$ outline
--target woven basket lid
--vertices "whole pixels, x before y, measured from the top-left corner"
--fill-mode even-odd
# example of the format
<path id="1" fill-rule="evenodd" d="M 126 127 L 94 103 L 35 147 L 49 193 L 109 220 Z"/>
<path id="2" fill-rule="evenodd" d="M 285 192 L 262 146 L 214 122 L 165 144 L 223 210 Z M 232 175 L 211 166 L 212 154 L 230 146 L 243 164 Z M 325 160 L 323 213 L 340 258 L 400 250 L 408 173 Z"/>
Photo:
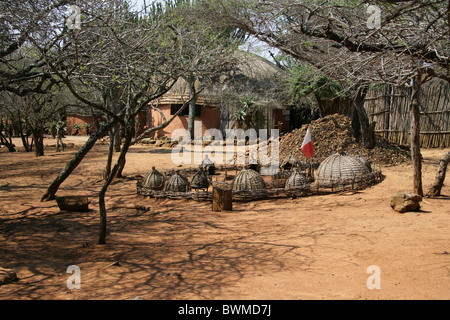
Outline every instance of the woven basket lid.
<path id="1" fill-rule="evenodd" d="M 203 170 L 199 170 L 193 177 L 191 181 L 191 188 L 198 189 L 205 189 L 209 187 L 209 182 L 208 178 L 206 174 Z"/>
<path id="2" fill-rule="evenodd" d="M 232 190 L 237 191 L 248 191 L 265 190 L 266 188 L 265 182 L 261 175 L 257 172 L 251 169 L 245 169 L 240 171 L 234 179 L 232 183 Z"/>
<path id="3" fill-rule="evenodd" d="M 176 173 L 170 177 L 165 186 L 165 191 L 180 192 L 187 192 L 189 188 L 189 181 L 177 171 L 176 172 Z"/>
<path id="4" fill-rule="evenodd" d="M 155 169 L 155 167 L 152 167 L 152 171 L 150 171 L 144 179 L 142 183 L 142 186 L 148 188 L 158 190 L 162 189 L 164 185 L 165 179 L 165 178 L 160 172 Z"/>
<path id="5" fill-rule="evenodd" d="M 296 167 L 298 166 L 300 162 L 298 158 L 293 154 L 291 153 L 290 155 L 285 158 L 280 167 L 284 168 L 288 166 L 292 167 Z"/>
<path id="6" fill-rule="evenodd" d="M 205 157 L 200 166 L 201 169 L 206 171 L 210 173 L 213 173 L 215 169 L 215 166 L 211 159 L 209 159 L 208 155 L 205 155 Z"/>
<path id="7" fill-rule="evenodd" d="M 310 186 L 308 181 L 305 175 L 301 173 L 297 170 L 294 170 L 288 179 L 287 179 L 285 187 L 287 189 L 309 189 Z"/>
<path id="8" fill-rule="evenodd" d="M 345 180 L 350 180 L 362 177 L 370 173 L 368 167 L 360 161 L 360 160 L 353 156 L 349 156 L 342 152 L 338 152 L 330 156 L 323 161 L 319 166 L 317 170 L 317 177 L 320 182 L 329 183 L 333 183 Z"/>
<path id="9" fill-rule="evenodd" d="M 211 159 L 209 159 L 208 155 L 205 155 L 205 157 L 202 162 L 201 165 L 201 167 L 205 168 L 210 166 L 214 166 L 214 164 Z"/>

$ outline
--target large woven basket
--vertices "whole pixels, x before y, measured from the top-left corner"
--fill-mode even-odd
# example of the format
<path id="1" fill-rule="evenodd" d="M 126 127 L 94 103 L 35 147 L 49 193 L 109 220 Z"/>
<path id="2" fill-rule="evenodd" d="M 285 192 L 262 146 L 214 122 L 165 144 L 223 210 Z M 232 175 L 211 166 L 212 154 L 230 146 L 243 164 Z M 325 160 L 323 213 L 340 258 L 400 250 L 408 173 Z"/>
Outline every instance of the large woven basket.
<path id="1" fill-rule="evenodd" d="M 215 173 L 215 166 L 213 162 L 209 158 L 207 154 L 199 167 L 210 175 L 214 175 Z"/>
<path id="2" fill-rule="evenodd" d="M 189 181 L 185 177 L 181 175 L 179 171 L 176 171 L 175 174 L 170 177 L 165 186 L 164 191 L 169 192 L 188 192 L 189 190 Z"/>
<path id="3" fill-rule="evenodd" d="M 356 159 L 360 161 L 368 168 L 371 173 L 372 171 L 372 167 L 370 161 L 364 157 L 360 155 L 358 155 L 357 154 Z"/>
<path id="4" fill-rule="evenodd" d="M 253 191 L 264 190 L 266 189 L 266 185 L 264 180 L 260 174 L 254 170 L 250 169 L 244 169 L 237 174 L 232 183 L 232 191 Z"/>
<path id="5" fill-rule="evenodd" d="M 192 189 L 207 189 L 209 186 L 209 182 L 208 177 L 204 171 L 203 170 L 199 170 L 193 177 L 191 181 L 190 185 Z"/>
<path id="6" fill-rule="evenodd" d="M 291 153 L 290 155 L 285 158 L 280 166 L 282 168 L 285 170 L 291 170 L 291 169 L 299 166 L 300 162 L 300 161 L 296 156 Z"/>
<path id="7" fill-rule="evenodd" d="M 295 169 L 287 180 L 286 182 L 285 189 L 288 190 L 307 190 L 311 187 L 305 175 L 300 172 L 299 169 Z"/>
<path id="8" fill-rule="evenodd" d="M 162 190 L 164 186 L 165 178 L 160 172 L 155 169 L 155 167 L 152 167 L 152 171 L 147 174 L 147 175 L 143 180 L 141 186 L 147 188 L 154 190 Z"/>
<path id="9" fill-rule="evenodd" d="M 371 176 L 369 169 L 361 160 L 353 156 L 349 156 L 342 152 L 338 152 L 325 159 L 319 166 L 316 173 L 317 175 L 317 182 L 322 186 L 327 187 L 352 185 L 361 187 L 361 184 L 365 184 L 366 182 Z"/>

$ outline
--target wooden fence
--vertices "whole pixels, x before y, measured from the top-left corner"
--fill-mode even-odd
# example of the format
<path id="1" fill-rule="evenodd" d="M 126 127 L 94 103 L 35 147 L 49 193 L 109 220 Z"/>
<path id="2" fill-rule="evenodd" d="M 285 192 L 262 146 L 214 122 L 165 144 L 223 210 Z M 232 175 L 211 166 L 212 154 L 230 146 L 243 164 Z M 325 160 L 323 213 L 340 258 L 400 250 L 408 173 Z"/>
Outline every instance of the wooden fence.
<path id="1" fill-rule="evenodd" d="M 375 132 L 392 141 L 405 145 L 410 145 L 410 134 L 411 114 L 410 109 L 411 89 L 406 87 L 398 88 L 394 88 L 390 86 L 385 86 L 378 89 L 373 89 L 368 92 L 365 102 L 365 108 L 368 114 L 370 121 L 376 121 Z M 450 147 L 450 85 L 442 81 L 431 81 L 423 85 L 420 106 L 421 111 L 420 124 L 420 139 L 421 147 L 428 148 L 443 148 Z"/>

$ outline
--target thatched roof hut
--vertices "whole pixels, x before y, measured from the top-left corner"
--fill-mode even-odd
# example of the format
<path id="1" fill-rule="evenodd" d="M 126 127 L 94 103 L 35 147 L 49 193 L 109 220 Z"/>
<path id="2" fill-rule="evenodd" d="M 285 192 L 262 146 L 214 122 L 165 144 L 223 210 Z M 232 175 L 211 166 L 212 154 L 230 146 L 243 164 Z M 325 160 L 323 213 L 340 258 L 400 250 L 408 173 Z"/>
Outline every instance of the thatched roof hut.
<path id="1" fill-rule="evenodd" d="M 207 129 L 217 129 L 223 130 L 235 127 L 234 113 L 242 105 L 242 100 L 251 98 L 255 101 L 254 110 L 249 120 L 252 128 L 259 129 L 271 129 L 282 120 L 274 118 L 274 110 L 281 110 L 288 106 L 288 97 L 283 85 L 282 80 L 286 75 L 284 71 L 274 64 L 259 56 L 244 52 L 237 52 L 236 57 L 237 64 L 230 70 L 217 75 L 203 84 L 197 79 L 194 86 L 198 89 L 202 84 L 206 88 L 200 93 L 197 100 L 196 120 L 199 126 L 196 130 L 196 135 L 203 135 Z M 184 78 L 180 78 L 166 95 L 160 98 L 158 102 L 158 109 L 162 111 L 168 119 L 173 114 L 181 107 L 183 103 L 189 100 L 189 84 Z M 187 122 L 188 108 L 186 107 L 179 118 L 174 120 L 172 124 L 157 133 L 158 136 L 166 135 L 170 136 L 175 129 L 187 129 Z M 163 119 L 157 111 L 150 110 L 150 126 L 159 125 Z"/>

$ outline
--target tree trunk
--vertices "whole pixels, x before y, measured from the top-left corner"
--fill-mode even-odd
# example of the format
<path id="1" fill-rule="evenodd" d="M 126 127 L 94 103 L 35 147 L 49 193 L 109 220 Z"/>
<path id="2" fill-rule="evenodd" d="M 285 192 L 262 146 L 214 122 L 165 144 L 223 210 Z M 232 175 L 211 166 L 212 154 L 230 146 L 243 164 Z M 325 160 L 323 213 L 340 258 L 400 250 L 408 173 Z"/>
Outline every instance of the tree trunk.
<path id="1" fill-rule="evenodd" d="M 33 139 L 34 141 L 35 151 L 35 155 L 36 157 L 43 156 L 44 154 L 44 130 L 41 128 L 36 128 L 32 130 Z"/>
<path id="2" fill-rule="evenodd" d="M 363 146 L 367 149 L 371 149 L 375 147 L 376 140 L 375 137 L 375 122 L 370 123 L 367 113 L 365 110 L 364 105 L 365 97 L 367 93 L 367 87 L 361 87 L 358 91 L 356 95 L 353 100 L 353 104 L 359 120 L 361 130 L 360 131 L 361 139 Z"/>
<path id="3" fill-rule="evenodd" d="M 140 135 L 144 132 L 145 120 L 145 115 L 142 113 L 144 112 L 140 112 L 136 115 L 135 128 L 134 130 L 135 132 L 134 136 L 136 137 Z"/>
<path id="4" fill-rule="evenodd" d="M 109 139 L 110 143 L 109 146 L 107 162 L 104 173 L 103 178 L 105 180 L 107 180 L 108 177 L 111 172 L 112 161 L 114 150 L 115 141 L 115 137 L 116 129 L 112 129 L 109 133 Z"/>
<path id="5" fill-rule="evenodd" d="M 411 129 L 411 153 L 413 168 L 413 192 L 423 197 L 422 176 L 422 157 L 420 151 L 420 93 L 422 84 L 420 75 L 415 78 L 413 84 L 413 88 L 411 104 L 411 113 L 412 117 L 410 131 Z"/>
<path id="6" fill-rule="evenodd" d="M 4 124 L 2 119 L 0 119 L 0 141 L 7 147 L 9 152 L 16 152 L 16 150 L 13 144 L 9 142 L 8 141 L 6 137 L 3 133 L 3 130 L 7 131 L 6 126 L 6 124 Z M 7 121 L 6 119 L 5 122 Z"/>
<path id="7" fill-rule="evenodd" d="M 126 154 L 131 144 L 132 139 L 133 135 L 133 130 L 134 122 L 132 121 L 128 121 L 130 122 L 127 126 L 126 130 L 125 141 L 123 145 L 117 162 L 111 171 L 104 184 L 99 194 L 99 200 L 100 222 L 100 226 L 98 244 L 106 244 L 107 220 L 107 214 L 105 202 L 105 196 L 108 188 L 120 168 L 121 164 L 124 162 Z"/>
<path id="8" fill-rule="evenodd" d="M 25 150 L 25 152 L 29 152 L 31 151 L 30 146 L 28 139 L 28 136 L 24 133 L 25 129 L 22 124 L 22 120 L 20 112 L 18 114 L 18 132 L 22 141 L 23 146 Z"/>
<path id="9" fill-rule="evenodd" d="M 64 145 L 62 140 L 62 136 L 63 132 L 62 133 L 62 128 L 58 128 L 57 131 L 57 139 L 56 150 L 57 152 L 64 151 Z"/>
<path id="10" fill-rule="evenodd" d="M 359 116 L 357 112 L 356 113 L 356 108 L 354 108 L 352 116 L 351 126 L 352 126 L 353 135 L 355 138 L 358 143 L 361 139 L 361 125 L 359 120 Z"/>
<path id="11" fill-rule="evenodd" d="M 441 194 L 441 190 L 443 186 L 446 174 L 448 163 L 449 165 L 450 159 L 450 151 L 448 151 L 445 155 L 440 161 L 439 163 L 439 167 L 434 181 L 432 186 L 429 190 L 426 195 L 426 197 L 430 198 L 440 196 Z"/>
<path id="12" fill-rule="evenodd" d="M 131 136 L 130 139 L 130 143 L 127 147 L 127 149 L 130 147 L 132 139 L 136 136 L 135 132 L 136 126 L 135 122 L 136 118 L 133 118 L 132 123 L 133 123 L 125 132 L 126 136 Z M 118 166 L 119 164 L 118 169 L 116 175 L 117 178 L 123 178 L 123 174 L 122 174 L 126 164 L 126 156 L 122 157 L 124 158 L 119 159 Z"/>
<path id="13" fill-rule="evenodd" d="M 115 129 L 114 132 L 115 132 L 114 137 L 114 151 L 118 153 L 119 151 L 120 153 L 121 145 L 121 126 L 122 125 L 118 124 Z"/>
<path id="14" fill-rule="evenodd" d="M 99 119 L 98 118 L 96 114 L 96 113 L 93 108 L 91 108 L 91 112 L 93 116 L 93 121 L 95 126 L 95 130 L 98 130 L 100 127 Z"/>
<path id="15" fill-rule="evenodd" d="M 5 137 L 1 131 L 0 130 L 0 135 L 1 141 L 8 149 L 9 152 L 16 152 L 16 150 L 13 144 L 12 144 L 8 142 L 6 137 Z"/>
<path id="16" fill-rule="evenodd" d="M 28 135 L 27 137 L 22 131 L 20 134 L 20 136 L 22 141 L 23 147 L 24 145 L 25 152 L 30 152 L 32 148 L 31 147 L 28 139 Z"/>
<path id="17" fill-rule="evenodd" d="M 188 127 L 188 131 L 190 135 L 190 137 L 193 141 L 195 138 L 195 127 L 196 107 L 196 99 L 192 99 L 189 103 L 189 108 Z M 195 77 L 189 77 L 188 81 L 189 87 L 189 94 L 190 94 L 189 98 L 191 99 L 195 94 Z"/>
<path id="18" fill-rule="evenodd" d="M 93 134 L 89 136 L 88 140 L 86 142 L 78 151 L 72 160 L 69 161 L 64 168 L 59 174 L 53 181 L 48 188 L 45 194 L 42 196 L 41 201 L 49 201 L 55 199 L 55 195 L 59 187 L 65 180 L 76 168 L 82 160 L 86 154 L 90 151 L 95 144 L 98 139 L 106 134 L 118 121 L 114 119 L 108 124 L 98 130 Z"/>
<path id="19" fill-rule="evenodd" d="M 119 164 L 119 165 L 116 175 L 117 178 L 123 178 L 123 174 L 122 174 L 126 164 L 126 157 L 124 157 Z"/>
<path id="20" fill-rule="evenodd" d="M 325 113 L 322 100 L 320 98 L 316 97 L 317 104 L 319 112 L 320 117 L 324 117 Z"/>

